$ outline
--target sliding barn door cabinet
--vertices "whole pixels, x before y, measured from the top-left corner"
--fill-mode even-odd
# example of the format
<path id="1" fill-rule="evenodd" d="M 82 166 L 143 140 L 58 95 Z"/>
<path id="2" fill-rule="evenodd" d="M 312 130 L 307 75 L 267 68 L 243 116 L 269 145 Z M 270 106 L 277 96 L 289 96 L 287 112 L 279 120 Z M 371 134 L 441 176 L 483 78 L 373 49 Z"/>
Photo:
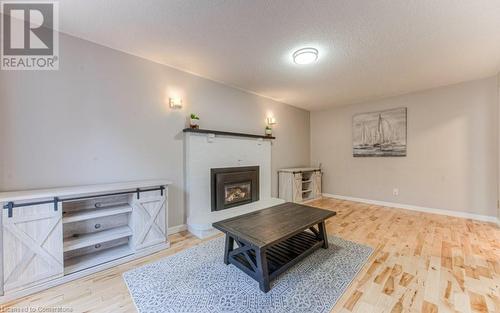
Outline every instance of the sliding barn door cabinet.
<path id="1" fill-rule="evenodd" d="M 3 208 L 1 216 L 1 226 L 0 291 L 0 303 L 51 287 L 134 259 L 170 247 L 167 238 L 168 181 L 159 180 L 88 186 L 17 192 L 0 193 L 0 202 Z"/>
<path id="2" fill-rule="evenodd" d="M 320 168 L 288 168 L 284 169 L 280 169 L 278 172 L 279 177 L 278 181 L 279 185 L 279 198 L 286 200 L 288 202 L 301 203 L 321 197 L 322 189 L 322 173 Z"/>

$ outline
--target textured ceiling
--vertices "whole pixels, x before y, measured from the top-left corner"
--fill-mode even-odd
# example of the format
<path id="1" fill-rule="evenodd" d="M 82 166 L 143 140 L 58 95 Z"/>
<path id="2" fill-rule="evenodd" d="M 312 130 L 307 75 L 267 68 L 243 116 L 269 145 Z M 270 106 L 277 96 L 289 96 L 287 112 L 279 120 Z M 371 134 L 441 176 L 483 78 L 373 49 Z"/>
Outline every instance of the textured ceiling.
<path id="1" fill-rule="evenodd" d="M 147 0 L 62 0 L 60 4 L 60 31 L 255 93 L 289 104 L 311 110 L 375 99 L 493 75 L 500 70 L 500 0 L 330 0 L 230 0 Z M 319 63 L 307 66 L 298 66 L 291 62 L 291 51 L 304 46 L 314 46 L 320 50 Z"/>

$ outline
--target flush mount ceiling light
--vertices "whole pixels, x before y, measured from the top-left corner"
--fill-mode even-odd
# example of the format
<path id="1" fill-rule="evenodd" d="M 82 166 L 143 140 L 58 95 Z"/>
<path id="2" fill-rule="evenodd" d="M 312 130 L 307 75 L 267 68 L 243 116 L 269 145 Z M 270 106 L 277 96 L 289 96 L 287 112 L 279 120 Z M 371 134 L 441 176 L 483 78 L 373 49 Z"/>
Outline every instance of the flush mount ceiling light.
<path id="1" fill-rule="evenodd" d="M 314 48 L 310 47 L 306 47 L 298 50 L 293 53 L 293 59 L 294 63 L 301 65 L 310 64 L 316 62 L 318 58 L 318 50 Z"/>

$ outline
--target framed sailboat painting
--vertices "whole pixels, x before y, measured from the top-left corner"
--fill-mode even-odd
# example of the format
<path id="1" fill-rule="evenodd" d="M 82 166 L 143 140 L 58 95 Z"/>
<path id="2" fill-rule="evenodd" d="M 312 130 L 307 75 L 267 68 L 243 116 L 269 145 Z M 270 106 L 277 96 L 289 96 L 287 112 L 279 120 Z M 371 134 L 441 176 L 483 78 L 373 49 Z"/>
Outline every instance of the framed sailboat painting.
<path id="1" fill-rule="evenodd" d="M 388 110 L 375 112 L 357 114 L 353 116 L 353 120 L 352 124 L 353 130 L 353 157 L 402 157 L 406 156 L 407 146 L 407 108 L 397 108 Z"/>

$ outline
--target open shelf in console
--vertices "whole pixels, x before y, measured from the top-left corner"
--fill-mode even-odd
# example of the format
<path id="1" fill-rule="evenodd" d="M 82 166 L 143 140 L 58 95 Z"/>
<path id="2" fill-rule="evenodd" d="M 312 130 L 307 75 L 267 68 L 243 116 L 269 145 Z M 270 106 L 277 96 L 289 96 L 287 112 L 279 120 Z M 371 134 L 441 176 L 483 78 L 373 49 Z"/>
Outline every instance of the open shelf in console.
<path id="1" fill-rule="evenodd" d="M 65 213 L 63 219 L 63 223 L 68 223 L 86 220 L 114 215 L 131 212 L 133 208 L 128 204 L 121 204 L 102 208 L 90 209 Z"/>
<path id="2" fill-rule="evenodd" d="M 131 247 L 131 240 L 133 233 L 131 226 L 131 214 L 133 210 L 131 203 L 132 195 L 119 195 L 100 196 L 63 202 L 62 206 L 63 216 L 63 232 L 64 270 L 65 274 L 73 273 L 127 256 L 134 253 Z"/>
<path id="3" fill-rule="evenodd" d="M 75 237 L 66 238 L 64 241 L 64 252 L 67 252 L 106 242 L 121 238 L 128 237 L 132 235 L 132 230 L 127 226 L 120 226 L 122 227 L 111 228 L 111 229 L 93 233 L 86 234 Z"/>
<path id="4" fill-rule="evenodd" d="M 87 254 L 71 258 L 65 261 L 64 273 L 65 275 L 79 271 L 112 261 L 116 259 L 124 257 L 133 254 L 133 250 L 129 246 L 128 244 L 124 244 L 119 246 L 104 250 L 91 254 Z"/>

